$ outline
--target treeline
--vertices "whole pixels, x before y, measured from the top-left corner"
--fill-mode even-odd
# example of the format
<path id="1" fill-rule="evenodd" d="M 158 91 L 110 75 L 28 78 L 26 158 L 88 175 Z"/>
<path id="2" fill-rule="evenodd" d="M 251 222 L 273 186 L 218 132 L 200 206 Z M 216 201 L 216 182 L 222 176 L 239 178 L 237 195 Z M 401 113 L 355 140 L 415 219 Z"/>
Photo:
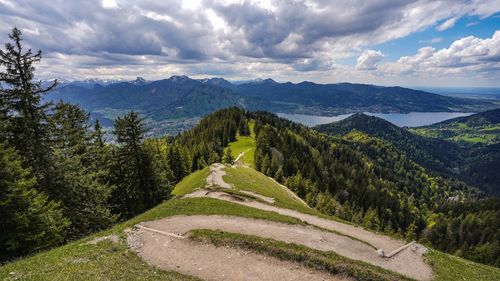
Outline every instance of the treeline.
<path id="1" fill-rule="evenodd" d="M 0 50 L 0 81 L 6 86 L 0 91 L 0 262 L 18 256 L 64 243 L 110 226 L 115 222 L 127 219 L 152 207 L 169 197 L 171 187 L 191 172 L 221 159 L 224 145 L 235 139 L 237 131 L 248 132 L 248 128 L 240 121 L 241 114 L 235 114 L 233 110 L 219 112 L 212 118 L 232 121 L 228 123 L 213 124 L 210 118 L 201 122 L 200 126 L 209 126 L 204 135 L 199 128 L 175 138 L 144 139 L 145 130 L 139 116 L 134 111 L 115 120 L 113 134 L 115 144 L 105 143 L 105 133 L 99 123 L 89 124 L 89 114 L 77 106 L 62 102 L 54 104 L 42 102 L 42 96 L 57 86 L 56 80 L 50 87 L 43 88 L 40 82 L 34 82 L 34 64 L 40 61 L 41 53 L 22 49 L 21 31 L 14 29 L 10 35 L 12 42 L 5 45 L 5 50 Z"/>

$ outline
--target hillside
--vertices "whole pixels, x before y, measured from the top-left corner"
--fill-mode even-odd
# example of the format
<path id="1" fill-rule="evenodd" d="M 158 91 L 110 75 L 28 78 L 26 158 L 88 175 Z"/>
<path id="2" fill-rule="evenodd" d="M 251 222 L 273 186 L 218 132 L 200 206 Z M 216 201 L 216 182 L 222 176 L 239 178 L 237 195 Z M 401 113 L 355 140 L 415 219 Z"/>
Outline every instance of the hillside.
<path id="1" fill-rule="evenodd" d="M 7 264 L 0 267 L 0 278 L 31 280 L 83 280 L 96 279 L 161 280 L 192 280 L 203 279 L 232 280 L 236 279 L 245 280 L 309 279 L 316 280 L 453 280 L 459 276 L 465 280 L 492 280 L 500 276 L 500 269 L 477 264 L 433 250 L 425 255 L 426 264 L 419 251 L 413 252 L 414 245 L 390 258 L 380 258 L 375 250 L 383 246 L 387 253 L 404 244 L 402 241 L 368 231 L 325 216 L 306 208 L 285 189 L 263 175 L 256 178 L 251 169 L 243 167 L 235 168 L 224 166 L 221 171 L 228 173 L 224 176 L 214 169 L 195 172 L 178 184 L 173 190 L 177 197 L 108 230 L 58 248 Z M 209 185 L 210 173 L 215 173 L 225 183 L 231 184 L 230 188 Z M 277 203 L 267 203 L 257 197 L 274 195 Z M 236 169 L 241 169 L 238 175 L 239 183 L 230 179 Z M 252 192 L 255 196 L 238 193 L 242 191 Z M 266 194 L 262 193 L 261 185 L 267 186 Z M 403 277 L 401 273 L 414 278 Z"/>
<path id="2" fill-rule="evenodd" d="M 93 118 L 99 118 L 105 126 L 111 126 L 115 117 L 124 115 L 127 111 L 134 110 L 141 113 L 155 130 L 153 134 L 158 135 L 166 133 L 172 134 L 186 129 L 186 124 L 179 125 L 179 120 L 190 120 L 188 127 L 193 127 L 197 119 L 218 109 L 231 106 L 236 106 L 251 110 L 265 110 L 274 112 L 301 113 L 320 115 L 329 115 L 350 112 L 368 111 L 377 112 L 442 111 L 475 111 L 493 106 L 489 102 L 454 98 L 398 87 L 384 87 L 360 84 L 317 84 L 309 82 L 293 83 L 278 83 L 270 79 L 254 82 L 235 84 L 221 78 L 202 79 L 198 80 L 183 76 L 173 76 L 169 78 L 156 81 L 146 81 L 141 78 L 134 81 L 105 81 L 91 80 L 63 83 L 45 97 L 46 101 L 57 101 L 61 100 L 79 105 L 91 113 Z"/>
<path id="3" fill-rule="evenodd" d="M 416 162 L 428 168 L 442 172 L 451 172 L 452 169 L 450 163 L 454 163 L 458 161 L 463 157 L 464 151 L 456 144 L 438 139 L 423 137 L 412 133 L 405 128 L 401 128 L 383 119 L 376 117 L 358 113 L 338 122 L 331 123 L 317 126 L 314 128 L 320 132 L 340 135 L 344 135 L 355 129 L 388 142 Z"/>
<path id="4" fill-rule="evenodd" d="M 457 143 L 452 141 L 416 134 L 423 128 L 415 129 L 400 128 L 383 119 L 362 114 L 355 114 L 346 119 L 328 124 L 320 125 L 313 128 L 320 132 L 340 136 L 345 135 L 353 130 L 357 130 L 382 140 L 390 144 L 413 161 L 436 173 L 461 180 L 482 190 L 489 194 L 497 194 L 500 190 L 496 168 L 500 159 L 498 151 L 494 145 L 483 147 L 471 147 L 463 143 Z M 485 119 L 473 117 L 483 115 L 479 113 L 469 118 L 472 120 Z M 488 111 L 486 116 L 493 116 L 495 111 Z M 468 120 L 466 116 L 458 120 Z M 489 127 L 493 123 L 486 122 Z M 455 124 L 455 121 L 450 121 L 450 124 Z M 496 137 L 499 134 L 492 134 Z"/>
<path id="5" fill-rule="evenodd" d="M 500 143 L 500 109 L 493 109 L 495 110 L 490 110 L 468 116 L 451 119 L 428 126 L 409 129 L 413 132 L 420 135 L 463 143 L 495 144 Z"/>

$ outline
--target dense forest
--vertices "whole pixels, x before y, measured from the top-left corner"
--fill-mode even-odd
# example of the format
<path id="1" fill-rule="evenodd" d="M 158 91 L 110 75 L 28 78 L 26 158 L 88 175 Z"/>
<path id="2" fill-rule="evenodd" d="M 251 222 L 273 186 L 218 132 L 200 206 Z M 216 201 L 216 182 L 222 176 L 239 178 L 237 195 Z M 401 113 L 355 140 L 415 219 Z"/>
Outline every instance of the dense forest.
<path id="1" fill-rule="evenodd" d="M 459 179 L 482 190 L 487 194 L 498 195 L 500 190 L 498 167 L 500 160 L 500 144 L 474 143 L 456 141 L 451 141 L 446 138 L 438 138 L 415 134 L 414 132 L 423 131 L 424 127 L 413 129 L 401 128 L 387 121 L 380 118 L 363 114 L 355 114 L 341 121 L 317 126 L 315 130 L 332 135 L 341 136 L 346 135 L 354 129 L 385 141 L 412 160 L 431 171 L 444 176 Z M 470 134 L 473 130 L 475 135 L 483 134 L 487 126 L 493 128 L 499 126 L 500 108 L 464 117 L 452 119 L 435 125 L 439 129 L 451 124 L 457 128 L 457 123 L 467 124 L 467 130 Z M 488 134 L 494 135 L 494 130 L 487 129 Z"/>
<path id="2" fill-rule="evenodd" d="M 41 53 L 22 49 L 21 31 L 14 29 L 4 50 L 0 50 L 0 63 L 5 69 L 0 75 L 0 80 L 9 86 L 0 91 L 0 214 L 2 218 L 0 226 L 0 260 L 4 261 L 39 250 L 55 246 L 105 228 L 151 208 L 169 197 L 172 186 L 191 172 L 216 162 L 232 160 L 223 149 L 239 135 L 249 135 L 248 121 L 254 120 L 256 138 L 255 165 L 258 170 L 286 185 L 313 207 L 325 213 L 337 216 L 375 230 L 400 236 L 409 240 L 418 239 L 442 250 L 485 263 L 500 266 L 499 208 L 497 199 L 481 199 L 478 190 L 458 180 L 449 179 L 434 174 L 405 156 L 389 143 L 359 131 L 353 131 L 343 136 L 329 136 L 266 112 L 249 112 L 235 107 L 217 111 L 204 118 L 196 127 L 175 137 L 145 139 L 143 122 L 137 113 L 131 112 L 114 120 L 113 142 L 105 142 L 103 130 L 98 121 L 90 123 L 88 114 L 78 106 L 64 102 L 48 103 L 41 98 L 58 83 L 44 87 L 34 80 L 34 66 L 41 58 Z"/>

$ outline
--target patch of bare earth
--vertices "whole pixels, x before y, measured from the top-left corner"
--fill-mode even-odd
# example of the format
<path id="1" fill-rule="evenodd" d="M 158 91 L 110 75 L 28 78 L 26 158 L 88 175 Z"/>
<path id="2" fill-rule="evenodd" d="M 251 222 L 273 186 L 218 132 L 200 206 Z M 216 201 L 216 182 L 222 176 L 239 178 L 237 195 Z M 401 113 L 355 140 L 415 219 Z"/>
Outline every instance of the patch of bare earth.
<path id="1" fill-rule="evenodd" d="M 383 235 L 368 231 L 362 228 L 356 226 L 303 213 L 289 209 L 282 208 L 251 200 L 243 200 L 235 197 L 222 191 L 212 191 L 211 190 L 197 190 L 185 197 L 209 197 L 232 202 L 259 209 L 278 213 L 282 215 L 293 217 L 313 225 L 339 233 L 365 242 L 373 246 L 378 249 L 383 249 L 384 253 L 389 253 L 404 246 L 406 242 Z M 373 259 L 361 258 L 355 258 L 353 254 L 349 255 L 349 253 L 344 254 L 336 248 L 329 249 L 345 256 L 371 263 L 419 280 L 428 280 L 432 279 L 433 273 L 432 268 L 425 261 L 422 251 L 422 246 L 417 245 L 413 247 L 408 247 L 401 251 L 391 258 L 387 258 L 377 257 L 377 263 Z M 225 174 L 224 165 L 219 165 L 215 171 L 219 175 L 215 177 L 226 184 L 221 176 Z M 371 249 L 374 255 L 378 255 L 375 250 Z M 290 190 L 285 186 L 281 187 Z"/>
<path id="2" fill-rule="evenodd" d="M 343 235 L 321 230 L 312 226 L 293 225 L 262 220 L 251 219 L 239 217 L 223 216 L 176 216 L 154 221 L 140 224 L 153 229 L 181 235 L 195 229 L 209 229 L 257 236 L 286 242 L 300 244 L 315 249 L 323 251 L 333 251 L 341 255 L 352 259 L 364 261 L 374 265 L 394 271 L 418 280 L 429 280 L 432 275 L 432 271 L 428 270 L 428 266 L 423 260 L 420 254 L 411 250 L 407 250 L 403 251 L 393 258 L 388 259 L 379 257 L 375 249 L 366 244 Z"/>
<path id="3" fill-rule="evenodd" d="M 307 268 L 299 264 L 293 263 L 235 248 L 227 247 L 219 247 L 209 244 L 204 244 L 185 239 L 179 239 L 170 237 L 150 231 L 141 229 L 129 232 L 128 244 L 146 261 L 163 269 L 175 271 L 200 278 L 204 280 L 308 280 L 353 280 L 339 276 L 333 276 L 325 272 Z M 163 225 L 164 229 L 170 229 L 171 224 L 175 221 L 164 221 L 156 223 L 150 223 L 156 226 Z M 181 220 L 185 221 L 186 217 Z"/>

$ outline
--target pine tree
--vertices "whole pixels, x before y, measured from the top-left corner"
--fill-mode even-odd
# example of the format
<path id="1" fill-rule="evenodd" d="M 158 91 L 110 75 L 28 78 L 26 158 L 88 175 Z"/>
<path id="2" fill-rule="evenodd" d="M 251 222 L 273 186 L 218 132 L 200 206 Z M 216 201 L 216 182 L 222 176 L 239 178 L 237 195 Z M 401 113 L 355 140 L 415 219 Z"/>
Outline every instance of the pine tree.
<path id="1" fill-rule="evenodd" d="M 65 218 L 59 205 L 53 201 L 49 200 L 46 195 L 36 190 L 35 185 L 36 181 L 30 174 L 29 169 L 23 168 L 21 164 L 21 159 L 13 148 L 7 148 L 4 144 L 0 144 L 0 215 L 1 219 L 0 228 L 0 261 L 56 245 L 64 241 L 65 235 L 69 225 L 69 221 Z"/>
<path id="2" fill-rule="evenodd" d="M 25 164 L 30 167 L 38 182 L 45 186 L 49 185 L 50 176 L 48 175 L 52 165 L 50 158 L 49 132 L 47 111 L 50 105 L 42 103 L 41 99 L 43 95 L 50 91 L 57 85 L 57 81 L 47 88 L 43 88 L 40 82 L 33 82 L 34 74 L 34 64 L 41 60 L 41 50 L 33 54 L 32 49 L 24 50 L 22 44 L 22 35 L 20 29 L 14 28 L 8 37 L 14 42 L 5 44 L 5 50 L 0 50 L 0 66 L 3 66 L 4 71 L 0 72 L 0 81 L 4 82 L 9 86 L 5 89 L 0 90 L 0 104 L 7 113 L 8 119 L 8 126 L 5 130 L 6 137 L 10 145 L 16 148 L 22 157 Z"/>
<path id="3" fill-rule="evenodd" d="M 407 228 L 406 232 L 405 233 L 405 237 L 407 241 L 413 241 L 417 239 L 417 227 L 415 223 L 411 223 Z"/>
<path id="4" fill-rule="evenodd" d="M 148 208 L 153 207 L 167 197 L 169 186 L 164 185 L 155 173 L 153 165 L 153 161 L 145 151 L 142 146 L 145 131 L 143 127 L 142 122 L 137 113 L 131 112 L 123 117 L 118 117 L 115 121 L 115 128 L 114 132 L 118 145 L 116 156 L 116 161 L 112 169 L 114 174 L 113 178 L 116 187 L 113 191 L 112 200 L 114 207 L 116 213 L 120 214 L 122 218 L 127 218 L 144 211 Z"/>
<path id="5" fill-rule="evenodd" d="M 234 164 L 234 158 L 232 154 L 232 151 L 230 147 L 228 147 L 225 152 L 224 154 L 223 161 L 225 163 L 232 165 Z"/>
<path id="6" fill-rule="evenodd" d="M 171 170 L 173 174 L 174 182 L 178 182 L 184 178 L 189 173 L 187 156 L 183 152 L 180 147 L 176 145 L 169 146 L 167 157 L 168 157 L 168 163 Z"/>
<path id="7" fill-rule="evenodd" d="M 111 225 L 115 219 L 108 206 L 108 201 L 111 191 L 108 185 L 100 181 L 99 167 L 95 167 L 93 156 L 89 148 L 91 143 L 88 123 L 89 115 L 77 106 L 62 102 L 58 102 L 54 108 L 54 114 L 50 120 L 53 125 L 54 163 L 57 172 L 55 176 L 52 197 L 61 201 L 65 214 L 72 223 L 70 237 L 79 237 L 103 229 Z"/>

